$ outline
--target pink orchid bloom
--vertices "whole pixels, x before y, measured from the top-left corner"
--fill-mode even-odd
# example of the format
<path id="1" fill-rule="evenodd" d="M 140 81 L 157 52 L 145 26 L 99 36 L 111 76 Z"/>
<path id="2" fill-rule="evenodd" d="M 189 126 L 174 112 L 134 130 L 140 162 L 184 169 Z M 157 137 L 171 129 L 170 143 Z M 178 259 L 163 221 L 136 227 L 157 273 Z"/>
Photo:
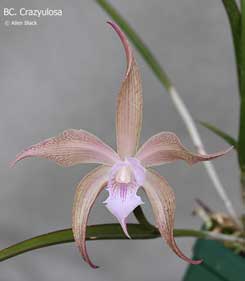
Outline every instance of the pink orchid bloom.
<path id="1" fill-rule="evenodd" d="M 119 221 L 126 236 L 130 237 L 127 231 L 126 220 L 129 214 L 138 206 L 143 203 L 137 192 L 140 186 L 144 189 L 151 203 L 157 227 L 161 235 L 172 250 L 182 259 L 192 264 L 199 264 L 201 260 L 192 260 L 185 256 L 177 246 L 173 236 L 175 205 L 175 194 L 164 178 L 154 171 L 147 169 L 153 166 L 158 166 L 178 160 L 184 160 L 190 164 L 213 159 L 226 154 L 231 149 L 213 154 L 203 155 L 191 153 L 184 147 L 177 136 L 170 132 L 162 132 L 153 136 L 137 150 L 142 122 L 142 106 L 143 108 L 141 77 L 131 48 L 124 34 L 115 23 L 109 22 L 120 38 L 125 50 L 127 61 L 127 70 L 119 94 L 117 103 L 116 124 L 117 153 L 100 139 L 87 131 L 70 129 L 65 131 L 59 136 L 47 139 L 26 149 L 18 154 L 13 164 L 27 157 L 40 157 L 55 161 L 58 165 L 67 167 L 83 163 L 95 163 L 102 164 L 83 178 L 78 185 L 75 195 L 72 220 L 72 227 L 75 241 L 85 261 L 92 267 L 96 267 L 88 256 L 85 243 L 87 222 L 90 210 L 98 195 L 105 187 L 109 195 L 104 203 L 108 209 Z"/>

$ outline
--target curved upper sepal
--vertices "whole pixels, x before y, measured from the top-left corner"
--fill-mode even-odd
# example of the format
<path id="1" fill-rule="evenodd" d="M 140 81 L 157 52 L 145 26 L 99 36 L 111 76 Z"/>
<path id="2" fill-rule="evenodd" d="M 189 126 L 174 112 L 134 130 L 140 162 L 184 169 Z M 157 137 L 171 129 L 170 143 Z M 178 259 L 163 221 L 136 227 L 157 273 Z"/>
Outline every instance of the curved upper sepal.
<path id="1" fill-rule="evenodd" d="M 30 157 L 39 157 L 44 158 L 55 161 L 58 165 L 66 167 L 71 166 L 82 163 L 97 163 L 109 165 L 113 165 L 113 163 L 119 160 L 119 157 L 115 151 L 96 136 L 84 130 L 80 130 L 68 129 L 56 137 L 50 138 L 31 146 L 23 151 L 17 155 L 15 160 L 11 163 L 11 167 L 17 162 L 25 158 Z"/>
<path id="2" fill-rule="evenodd" d="M 113 28 L 117 33 L 124 47 L 126 55 L 127 61 L 127 68 L 124 80 L 123 80 L 119 94 L 117 102 L 116 127 L 117 139 L 117 148 L 118 152 L 122 159 L 126 157 L 133 156 L 136 152 L 137 147 L 139 140 L 142 123 L 142 110 L 143 104 L 142 91 L 141 78 L 140 73 L 138 68 L 131 48 L 126 37 L 119 27 L 113 22 L 108 22 Z"/>
<path id="3" fill-rule="evenodd" d="M 152 207 L 155 219 L 156 225 L 161 235 L 172 250 L 182 259 L 192 264 L 199 264 L 203 261 L 199 260 L 193 260 L 185 256 L 182 252 L 178 247 L 174 239 L 173 232 L 174 226 L 175 204 L 175 196 L 173 191 L 164 178 L 159 175 L 155 172 L 147 170 L 146 175 L 146 179 L 145 183 L 143 187 L 148 197 Z"/>
<path id="4" fill-rule="evenodd" d="M 86 230 L 88 218 L 91 209 L 97 197 L 101 191 L 105 186 L 108 180 L 109 167 L 104 166 L 100 166 L 92 171 L 83 178 L 77 186 L 75 195 L 74 199 L 72 221 L 72 228 L 75 241 L 81 253 L 84 260 L 93 268 L 98 268 L 90 259 L 87 252 L 86 245 Z"/>
<path id="5" fill-rule="evenodd" d="M 221 156 L 225 154 L 230 151 L 232 147 L 226 150 L 211 154 L 203 155 L 191 152 L 185 148 L 179 139 L 174 133 L 168 132 L 162 132 L 153 136 L 143 144 L 137 153 L 136 158 L 146 167 L 148 167 L 160 165 L 178 160 L 185 160 L 190 164 L 194 164 L 201 161 L 207 161 Z"/>

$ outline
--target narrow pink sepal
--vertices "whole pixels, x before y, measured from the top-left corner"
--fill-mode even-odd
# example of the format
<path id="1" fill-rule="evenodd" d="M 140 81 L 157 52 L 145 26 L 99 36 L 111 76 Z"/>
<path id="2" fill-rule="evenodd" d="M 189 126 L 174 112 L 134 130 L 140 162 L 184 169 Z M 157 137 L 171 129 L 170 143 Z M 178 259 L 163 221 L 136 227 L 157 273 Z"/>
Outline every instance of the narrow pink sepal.
<path id="1" fill-rule="evenodd" d="M 140 73 L 138 68 L 131 48 L 125 35 L 121 30 L 118 25 L 112 22 L 107 22 L 111 25 L 118 35 L 124 47 L 126 55 L 127 61 L 127 68 L 125 76 L 122 83 L 118 97 L 117 104 L 116 125 L 117 145 L 117 149 L 118 153 L 123 161 L 127 157 L 134 156 L 138 145 L 142 123 L 142 109 L 143 105 L 142 88 Z"/>
<path id="2" fill-rule="evenodd" d="M 146 175 L 146 179 L 145 183 L 143 187 L 148 197 L 152 207 L 155 219 L 156 225 L 162 237 L 166 242 L 171 249 L 182 259 L 189 263 L 194 264 L 200 264 L 203 260 L 193 260 L 185 256 L 176 244 L 173 233 L 174 226 L 175 204 L 175 197 L 174 193 L 172 189 L 168 184 L 166 180 L 157 173 L 152 171 L 147 170 Z"/>
<path id="3" fill-rule="evenodd" d="M 108 180 L 108 172 L 110 168 L 105 166 L 99 166 L 84 177 L 77 186 L 75 195 L 74 199 L 72 219 L 72 229 L 75 241 L 81 253 L 84 260 L 93 268 L 98 268 L 91 260 L 87 252 L 86 243 L 86 230 L 88 218 L 91 209 L 97 197 L 102 190 L 105 186 Z"/>
<path id="4" fill-rule="evenodd" d="M 115 30 L 119 37 L 122 43 L 125 50 L 125 52 L 127 60 L 127 67 L 126 71 L 125 78 L 127 77 L 130 71 L 132 65 L 133 57 L 132 49 L 131 49 L 128 41 L 126 37 L 117 24 L 111 21 L 107 21 L 108 24 L 111 25 L 114 30 Z"/>
<path id="5" fill-rule="evenodd" d="M 108 165 L 112 165 L 119 160 L 119 157 L 115 151 L 96 136 L 86 131 L 82 130 L 69 129 L 65 131 L 61 134 L 55 137 L 47 139 L 29 147 L 17 155 L 15 160 L 11 164 L 12 167 L 14 165 L 19 161 L 25 158 L 32 157 L 37 157 L 44 158 L 55 161 L 58 165 L 62 166 L 67 167 L 82 163 L 96 163 Z"/>
<path id="6" fill-rule="evenodd" d="M 153 136 L 144 143 L 136 154 L 136 158 L 139 159 L 143 166 L 148 167 L 156 166 L 172 162 L 178 160 L 184 160 L 190 164 L 194 164 L 198 162 L 204 161 L 208 161 L 219 157 L 231 151 L 233 147 L 231 147 L 226 150 L 211 154 L 201 155 L 203 154 L 193 153 L 189 151 L 189 150 L 185 148 L 179 139 L 174 133 L 168 132 L 162 132 Z"/>

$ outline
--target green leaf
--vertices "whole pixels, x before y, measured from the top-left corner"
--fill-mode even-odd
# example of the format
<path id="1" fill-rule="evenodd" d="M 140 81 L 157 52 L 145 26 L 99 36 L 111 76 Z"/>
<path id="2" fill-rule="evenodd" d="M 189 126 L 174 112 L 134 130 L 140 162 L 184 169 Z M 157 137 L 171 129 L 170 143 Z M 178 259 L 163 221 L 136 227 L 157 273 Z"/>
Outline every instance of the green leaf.
<path id="1" fill-rule="evenodd" d="M 0 262 L 10 258 L 24 253 L 30 251 L 41 248 L 64 243 L 74 242 L 73 234 L 71 229 L 65 229 L 45 234 L 23 241 L 0 251 Z M 87 227 L 87 240 L 97 240 L 120 239 L 128 239 L 124 234 L 119 224 L 106 224 L 104 225 L 96 225 Z M 128 230 L 130 234 L 132 239 L 151 239 L 155 238 L 160 237 L 159 232 L 155 229 L 153 230 L 141 225 L 137 224 L 128 224 Z M 194 237 L 203 238 L 207 237 L 206 232 L 187 229 L 181 229 L 177 230 L 174 230 L 175 237 Z"/>
<path id="2" fill-rule="evenodd" d="M 200 124 L 214 133 L 223 139 L 229 144 L 233 146 L 236 150 L 238 145 L 236 140 L 232 137 L 223 131 L 216 127 L 211 124 L 210 124 L 206 122 L 199 121 Z"/>
<path id="3" fill-rule="evenodd" d="M 241 97 L 240 114 L 240 118 L 239 137 L 239 143 L 238 147 L 239 153 L 239 162 L 242 173 L 245 173 L 245 0 L 241 0 L 241 30 L 240 51 L 240 61 L 239 65 L 240 69 L 240 85 Z"/>
<path id="4" fill-rule="evenodd" d="M 169 78 L 164 70 L 146 45 L 138 35 L 131 27 L 127 22 L 116 10 L 113 6 L 106 1 L 104 0 L 96 0 L 96 1 L 111 17 L 121 28 L 132 42 L 136 48 L 148 64 L 156 76 L 164 87 L 168 90 L 171 88 L 172 84 Z"/>
<path id="5" fill-rule="evenodd" d="M 225 10 L 227 14 L 231 30 L 234 48 L 236 60 L 237 70 L 237 72 L 239 84 L 240 86 L 240 71 L 239 67 L 240 57 L 240 40 L 241 20 L 241 14 L 237 4 L 235 0 L 222 0 Z"/>

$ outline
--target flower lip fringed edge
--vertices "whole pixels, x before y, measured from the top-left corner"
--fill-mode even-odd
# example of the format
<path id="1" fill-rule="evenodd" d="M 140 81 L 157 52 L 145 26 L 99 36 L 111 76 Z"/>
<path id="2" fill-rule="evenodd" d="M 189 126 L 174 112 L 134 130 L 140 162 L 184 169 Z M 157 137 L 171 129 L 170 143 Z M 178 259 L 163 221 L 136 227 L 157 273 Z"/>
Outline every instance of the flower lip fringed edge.
<path id="1" fill-rule="evenodd" d="M 173 251 L 182 259 L 192 264 L 200 264 L 202 260 L 193 260 L 185 256 L 178 247 L 173 236 L 175 205 L 175 196 L 172 189 L 163 177 L 148 168 L 180 160 L 184 160 L 190 164 L 213 159 L 226 154 L 231 149 L 208 155 L 204 155 L 192 153 L 185 148 L 175 134 L 170 132 L 162 132 L 150 138 L 138 149 L 142 120 L 143 99 L 140 72 L 131 48 L 125 35 L 115 23 L 108 21 L 119 37 L 124 47 L 127 60 L 127 67 L 125 76 L 120 89 L 117 102 L 116 125 L 117 153 L 95 135 L 83 130 L 68 129 L 58 136 L 45 140 L 26 149 L 18 154 L 12 165 L 21 160 L 28 157 L 38 157 L 52 160 L 61 166 L 67 167 L 84 163 L 91 163 L 102 164 L 84 177 L 78 185 L 75 194 L 72 218 L 72 229 L 76 243 L 85 261 L 93 268 L 97 267 L 89 258 L 86 248 L 86 229 L 89 213 L 99 193 L 106 188 L 108 196 L 104 203 L 107 208 L 119 221 L 126 236 L 130 238 L 126 224 L 127 217 L 135 208 L 143 203 L 141 199 L 137 194 L 138 189 L 142 187 L 150 201 L 154 214 L 156 225 L 162 237 Z"/>

